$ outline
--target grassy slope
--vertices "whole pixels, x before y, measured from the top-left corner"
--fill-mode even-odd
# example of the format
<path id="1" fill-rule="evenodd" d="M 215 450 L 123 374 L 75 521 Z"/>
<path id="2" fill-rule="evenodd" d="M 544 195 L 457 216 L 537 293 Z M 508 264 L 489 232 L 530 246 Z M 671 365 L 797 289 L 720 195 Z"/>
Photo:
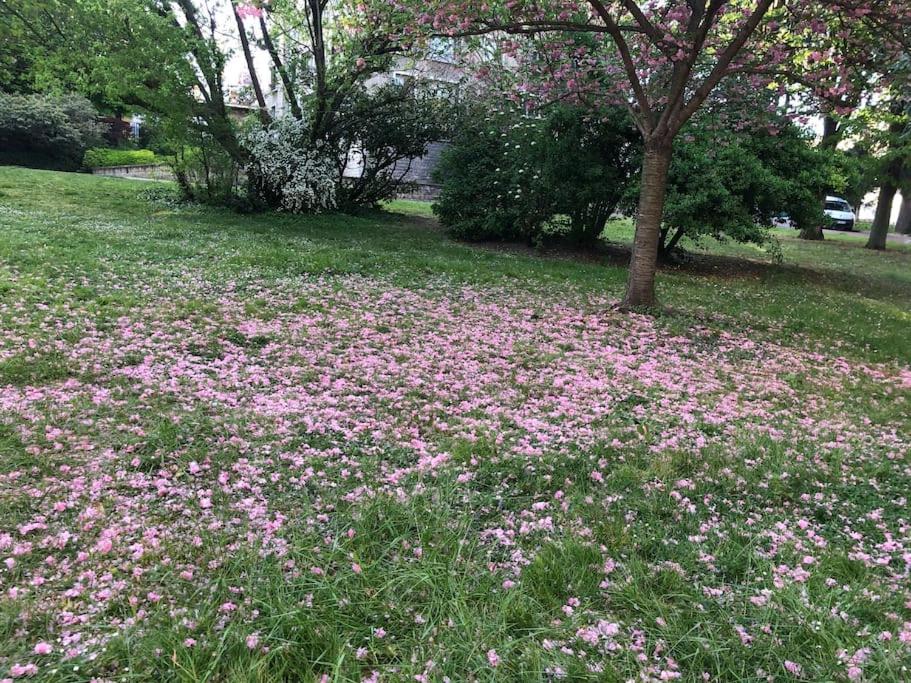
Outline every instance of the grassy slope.
<path id="1" fill-rule="evenodd" d="M 99 179 L 81 175 L 61 176 L 11 168 L 0 171 L 0 197 L 11 207 L 20 202 L 60 217 L 56 230 L 74 230 L 69 242 L 51 243 L 19 253 L 14 240 L 2 245 L 8 259 L 26 258 L 38 264 L 64 249 L 68 258 L 83 259 L 88 267 L 108 245 L 89 234 L 72 242 L 82 232 L 77 226 L 81 220 L 114 215 L 142 223 L 144 231 L 120 235 L 113 245 L 124 258 L 163 260 L 191 255 L 201 263 L 217 253 L 219 268 L 255 266 L 277 273 L 330 272 L 384 273 L 404 282 L 439 274 L 476 283 L 511 279 L 569 282 L 592 291 L 606 291 L 619 299 L 625 280 L 625 269 L 478 250 L 451 242 L 425 226 L 378 216 L 374 218 L 337 217 L 310 219 L 275 216 L 264 219 L 211 209 L 191 216 L 137 200 L 137 195 L 162 186 L 111 179 Z M 911 358 L 906 329 L 911 322 L 911 248 L 893 249 L 885 253 L 868 253 L 848 238 L 813 245 L 785 236 L 783 242 L 784 265 L 736 277 L 699 277 L 669 272 L 659 279 L 659 297 L 666 305 L 689 314 L 728 315 L 758 329 L 773 328 L 780 339 L 806 335 L 822 348 L 834 342 L 845 342 L 840 353 L 876 360 Z M 770 261 L 762 251 L 737 245 L 715 245 L 716 252 Z M 390 209 L 415 216 L 427 216 L 426 205 L 416 202 L 396 202 Z M 623 226 L 608 231 L 608 238 L 626 242 L 630 230 Z M 157 248 L 150 252 L 142 240 L 152 238 Z"/>
<path id="2" fill-rule="evenodd" d="M 666 271 L 659 279 L 660 298 L 667 306 L 686 314 L 703 316 L 707 313 L 731 316 L 756 329 L 772 328 L 778 339 L 793 339 L 804 335 L 821 350 L 837 343 L 842 354 L 875 360 L 911 358 L 911 352 L 906 341 L 911 314 L 911 246 L 890 244 L 887 253 L 872 253 L 861 249 L 866 239 L 850 234 L 835 234 L 824 242 L 812 243 L 797 239 L 793 232 L 782 231 L 778 233 L 783 262 L 777 265 L 769 253 L 753 245 L 720 243 L 710 238 L 699 244 L 683 241 L 683 246 L 695 253 L 746 259 L 754 263 L 739 270 L 735 263 L 721 266 L 718 276 L 693 277 L 689 272 Z M 615 268 L 576 263 L 569 277 L 584 286 L 603 287 L 619 298 L 625 273 L 618 274 Z M 399 201 L 390 203 L 388 210 L 406 216 L 431 217 L 430 205 L 425 202 Z M 633 231 L 628 220 L 609 223 L 604 238 L 617 244 L 631 244 Z"/>
<path id="3" fill-rule="evenodd" d="M 31 538 L 20 526 L 41 516 L 86 536 L 92 569 L 137 583 L 138 606 L 118 594 L 100 616 L 75 596 L 61 608 L 56 580 L 0 604 L 0 669 L 36 659 L 41 680 L 301 680 L 358 680 L 376 669 L 393 679 L 553 680 L 563 670 L 574 680 L 618 680 L 679 670 L 685 680 L 756 680 L 768 674 L 787 679 L 786 659 L 800 662 L 809 679 L 844 679 L 855 652 L 873 642 L 874 653 L 858 662 L 872 679 L 893 680 L 909 664 L 907 650 L 876 645 L 876 632 L 898 633 L 911 616 L 907 592 L 896 587 L 900 549 L 889 572 L 850 556 L 855 542 L 868 552 L 888 534 L 908 544 L 901 499 L 907 480 L 907 404 L 892 381 L 853 367 L 844 381 L 836 355 L 881 364 L 885 374 L 907 365 L 911 302 L 911 252 L 872 254 L 845 242 L 783 242 L 786 263 L 735 277 L 661 273 L 659 296 L 677 312 L 655 321 L 660 338 L 680 347 L 680 383 L 697 384 L 718 366 L 718 396 L 750 392 L 749 372 L 773 388 L 751 416 L 696 422 L 708 443 L 698 457 L 684 447 L 653 450 L 664 434 L 680 432 L 677 398 L 651 416 L 640 409 L 663 398 L 645 383 L 615 398 L 612 424 L 591 423 L 599 434 L 642 440 L 618 451 L 607 442 L 532 461 L 505 456 L 493 433 L 462 439 L 434 433 L 453 461 L 473 477 L 466 485 L 444 466 L 432 479 L 408 474 L 402 496 L 384 487 L 354 504 L 346 468 L 363 471 L 370 486 L 409 457 L 405 446 L 341 443 L 351 462 L 315 461 L 328 471 L 326 486 L 284 487 L 300 470 L 273 461 L 272 449 L 331 451 L 331 436 L 281 432 L 238 406 L 236 414 L 208 410 L 209 381 L 233 356 L 278 373 L 298 362 L 300 386 L 310 382 L 308 344 L 326 320 L 369 326 L 382 336 L 399 324 L 417 329 L 396 362 L 440 326 L 457 338 L 459 319 L 440 315 L 434 306 L 467 306 L 479 329 L 521 335 L 550 318 L 589 309 L 592 325 L 611 317 L 603 293 L 619 298 L 626 273 L 622 268 L 477 249 L 452 242 L 426 224 L 393 217 L 243 216 L 220 210 L 169 205 L 159 184 L 0 168 L 0 319 L 7 336 L 0 348 L 0 386 L 7 398 L 0 429 L 0 556 L 10 555 L 2 533 Z M 151 480 L 163 471 L 174 477 L 177 501 L 197 500 L 185 473 L 192 460 L 211 470 L 215 509 L 263 494 L 271 512 L 285 512 L 286 555 L 261 557 L 239 527 L 212 518 L 188 503 L 164 510 Z M 579 350 L 558 325 L 541 344 L 516 347 L 508 360 L 519 392 Z M 140 393 L 116 373 L 159 353 L 177 365 L 187 350 L 200 359 L 170 393 Z M 94 624 L 141 625 L 63 662 L 59 612 L 85 609 Z M 161 524 L 164 547 L 138 562 L 117 545 L 107 555 L 94 544 L 101 527 L 124 528 L 139 513 L 143 525 Z M 543 502 L 557 530 L 518 542 L 529 563 L 513 567 L 509 549 L 490 550 L 480 532 L 522 521 L 545 525 Z M 618 319 L 605 325 L 673 361 L 646 321 Z M 0 578 L 0 591 L 28 584 L 45 554 L 26 552 Z M 59 387 L 69 379 L 110 390 L 123 404 L 75 388 L 18 404 L 25 386 Z M 251 477 L 252 487 L 230 493 L 213 482 L 218 467 L 236 467 L 239 459 L 261 469 L 232 471 L 231 477 Z M 389 420 L 405 420 L 425 407 L 425 387 L 410 387 Z M 64 463 L 100 485 L 100 497 L 86 499 L 59 468 Z M 448 291 L 491 292 L 480 314 Z M 127 346 L 157 330 L 161 346 L 106 347 L 108 336 Z M 230 391 L 266 402 L 273 391 L 248 390 L 246 379 Z M 809 579 L 793 578 L 804 554 L 815 555 Z M 35 657 L 31 649 L 39 638 L 53 643 L 55 654 Z M 676 365 L 655 368 L 670 394 Z M 521 400 L 494 383 L 487 388 L 500 401 Z M 74 504 L 56 516 L 47 507 L 58 496 Z M 781 361 L 788 371 L 764 376 L 761 368 Z M 572 380 L 585 383 L 584 366 L 569 365 Z M 785 430 L 785 442 L 765 436 L 765 428 Z M 178 569 L 193 566 L 195 578 L 180 582 Z M 295 324 L 311 337 L 282 337 Z M 611 634 L 614 621 L 623 624 L 615 651 Z M 401 300 L 421 313 L 395 314 Z M 595 382 L 572 401 L 605 389 Z M 224 613 L 227 603 L 237 604 L 243 618 Z M 310 566 L 332 567 L 328 576 L 311 573 Z M 485 409 L 463 417 L 484 422 Z M 846 537 L 849 522 L 863 540 Z M 389 311 L 390 321 L 364 321 Z M 805 407 L 812 417 L 789 419 Z M 601 569 L 607 555 L 618 569 Z"/>

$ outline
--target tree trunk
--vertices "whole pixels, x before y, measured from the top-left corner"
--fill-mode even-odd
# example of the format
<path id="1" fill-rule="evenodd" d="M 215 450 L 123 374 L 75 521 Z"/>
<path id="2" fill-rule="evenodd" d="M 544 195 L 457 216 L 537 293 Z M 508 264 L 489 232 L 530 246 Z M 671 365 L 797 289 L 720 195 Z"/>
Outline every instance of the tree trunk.
<path id="1" fill-rule="evenodd" d="M 825 240 L 822 225 L 813 225 L 807 225 L 802 227 L 799 234 L 799 239 L 810 240 Z"/>
<path id="2" fill-rule="evenodd" d="M 911 234 L 911 191 L 907 187 L 903 199 L 896 227 L 896 231 L 897 233 L 906 235 Z"/>
<path id="3" fill-rule="evenodd" d="M 886 247 L 887 236 L 890 225 L 893 201 L 898 188 L 888 180 L 881 186 L 875 215 L 866 248 L 877 250 L 884 250 Z"/>
<path id="4" fill-rule="evenodd" d="M 569 239 L 578 246 L 589 248 L 597 245 L 606 225 L 608 218 L 613 211 L 614 205 L 608 207 L 598 203 L 583 206 L 570 214 L 571 222 Z"/>
<path id="5" fill-rule="evenodd" d="M 822 138 L 820 142 L 820 148 L 828 150 L 835 150 L 840 142 L 841 132 L 838 121 L 830 113 L 824 116 L 823 125 L 823 131 Z"/>
<path id="6" fill-rule="evenodd" d="M 259 110 L 259 115 L 263 124 L 266 125 L 271 121 L 271 117 L 268 111 L 263 93 L 255 67 L 254 59 L 251 51 L 243 20 L 240 15 L 235 0 L 232 0 L 231 5 L 238 31 L 241 44 L 252 86 L 256 99 Z"/>
<path id="7" fill-rule="evenodd" d="M 822 150 L 830 150 L 834 151 L 837 147 L 841 139 L 841 128 L 838 121 L 830 114 L 825 114 L 823 121 L 823 132 L 819 147 Z M 814 224 L 809 225 L 799 225 L 800 229 L 799 238 L 812 241 L 820 241 L 825 239 L 822 225 Z M 820 206 L 824 205 L 826 192 L 824 190 L 819 197 Z"/>
<path id="8" fill-rule="evenodd" d="M 293 117 L 298 120 L 303 119 L 303 114 L 299 104 L 295 87 L 272 39 L 265 18 L 265 12 L 261 12 L 259 19 L 264 44 L 271 57 L 273 64 L 281 79 L 290 108 Z"/>
<path id="9" fill-rule="evenodd" d="M 310 33 L 314 71 L 314 84 L 315 100 L 313 125 L 311 131 L 311 140 L 315 142 L 324 137 L 328 128 L 329 110 L 328 66 L 326 54 L 326 46 L 323 29 L 323 4 L 318 0 L 307 0 L 310 14 L 310 25 L 308 29 Z"/>
<path id="10" fill-rule="evenodd" d="M 672 141 L 662 139 L 657 141 L 647 141 L 643 161 L 639 202 L 635 233 L 626 292 L 621 305 L 622 311 L 637 307 L 649 307 L 655 304 L 655 280 L 658 250 L 669 169 L 672 155 Z"/>
<path id="11" fill-rule="evenodd" d="M 662 245 L 662 255 L 666 257 L 670 256 L 684 234 L 684 230 L 678 227 L 676 231 L 673 235 L 666 243 Z"/>

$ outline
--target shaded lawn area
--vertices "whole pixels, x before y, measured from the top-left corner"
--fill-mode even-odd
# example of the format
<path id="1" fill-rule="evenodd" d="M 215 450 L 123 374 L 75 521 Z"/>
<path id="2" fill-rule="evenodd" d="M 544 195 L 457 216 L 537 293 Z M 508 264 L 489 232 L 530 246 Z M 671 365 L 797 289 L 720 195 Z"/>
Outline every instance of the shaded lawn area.
<path id="1" fill-rule="evenodd" d="M 783 257 L 779 263 L 768 250 L 755 245 L 704 239 L 696 243 L 684 237 L 680 245 L 688 252 L 684 263 L 664 265 L 659 283 L 660 301 L 682 315 L 715 316 L 715 323 L 733 324 L 731 318 L 747 322 L 753 332 L 772 326 L 775 337 L 805 336 L 804 342 L 818 342 L 827 348 L 836 344 L 840 353 L 874 359 L 894 358 L 908 361 L 911 352 L 906 341 L 911 309 L 911 245 L 890 242 L 886 252 L 872 252 L 862 249 L 868 238 L 856 234 L 828 231 L 825 242 L 801 241 L 793 230 L 773 231 Z M 603 237 L 605 244 L 602 254 L 576 253 L 553 245 L 535 249 L 521 245 L 484 244 L 479 246 L 507 255 L 544 256 L 561 261 L 575 261 L 572 278 L 589 286 L 604 287 L 619 299 L 634 232 L 632 222 L 626 219 L 609 222 Z M 430 202 L 399 200 L 386 205 L 390 213 L 422 219 L 433 218 Z M 588 280 L 592 264 L 620 267 L 619 275 L 613 267 L 607 282 Z M 606 269 L 597 267 L 593 272 L 602 276 Z"/>
<path id="2" fill-rule="evenodd" d="M 674 312 L 655 317 L 616 313 L 626 271 L 611 260 L 582 262 L 452 243 L 412 204 L 392 204 L 403 215 L 297 217 L 249 215 L 178 203 L 165 185 L 3 167 L 0 171 L 0 654 L 0 675 L 52 681 L 519 680 L 903 680 L 911 663 L 911 558 L 908 329 L 911 325 L 911 252 L 869 253 L 849 241 L 783 242 L 783 266 L 745 247 L 705 245 L 724 271 L 673 269 L 660 273 L 659 296 Z"/>

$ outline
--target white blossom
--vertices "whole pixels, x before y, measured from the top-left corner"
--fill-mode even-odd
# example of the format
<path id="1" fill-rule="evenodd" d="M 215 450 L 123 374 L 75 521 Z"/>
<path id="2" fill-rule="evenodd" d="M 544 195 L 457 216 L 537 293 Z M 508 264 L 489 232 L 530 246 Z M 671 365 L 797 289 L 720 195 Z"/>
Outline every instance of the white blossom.
<path id="1" fill-rule="evenodd" d="M 339 180 L 335 159 L 318 143 L 314 145 L 309 140 L 308 122 L 288 116 L 276 120 L 266 127 L 256 127 L 243 136 L 242 141 L 251 158 L 246 170 L 249 175 L 258 179 L 268 191 L 280 198 L 280 209 L 294 213 L 310 213 L 336 209 L 336 193 Z"/>

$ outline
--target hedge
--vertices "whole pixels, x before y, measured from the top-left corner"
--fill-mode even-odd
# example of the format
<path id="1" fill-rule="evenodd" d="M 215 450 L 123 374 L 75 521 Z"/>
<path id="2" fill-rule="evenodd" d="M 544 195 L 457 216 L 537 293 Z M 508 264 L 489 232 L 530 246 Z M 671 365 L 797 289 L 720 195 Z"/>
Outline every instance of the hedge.
<path id="1" fill-rule="evenodd" d="M 83 160 L 83 165 L 88 168 L 96 168 L 137 165 L 146 165 L 164 163 L 164 160 L 157 156 L 153 151 L 144 149 L 137 150 L 127 149 L 93 148 L 87 151 Z"/>

